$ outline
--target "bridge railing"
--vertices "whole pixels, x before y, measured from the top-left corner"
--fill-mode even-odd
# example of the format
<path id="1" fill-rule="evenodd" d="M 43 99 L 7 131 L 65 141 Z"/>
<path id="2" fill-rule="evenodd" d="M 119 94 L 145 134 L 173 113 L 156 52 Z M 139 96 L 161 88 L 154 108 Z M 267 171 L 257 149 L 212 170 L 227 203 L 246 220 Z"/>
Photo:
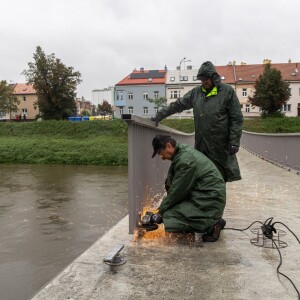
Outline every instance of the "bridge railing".
<path id="1" fill-rule="evenodd" d="M 267 160 L 287 168 L 292 169 L 298 172 L 300 171 L 300 133 L 282 134 L 275 134 L 255 133 L 251 132 L 243 131 L 241 139 L 241 145 L 247 150 Z"/>
<path id="2" fill-rule="evenodd" d="M 129 233 L 133 233 L 140 219 L 140 215 L 146 207 L 151 208 L 159 198 L 161 198 L 165 192 L 164 185 L 170 163 L 169 161 L 162 161 L 158 155 L 151 159 L 153 152 L 152 141 L 156 134 L 164 134 L 172 136 L 176 141 L 192 145 L 194 144 L 194 134 L 187 134 L 159 124 L 158 127 L 154 127 L 154 122 L 137 116 L 124 114 L 121 118 L 128 123 L 128 194 L 129 216 Z"/>

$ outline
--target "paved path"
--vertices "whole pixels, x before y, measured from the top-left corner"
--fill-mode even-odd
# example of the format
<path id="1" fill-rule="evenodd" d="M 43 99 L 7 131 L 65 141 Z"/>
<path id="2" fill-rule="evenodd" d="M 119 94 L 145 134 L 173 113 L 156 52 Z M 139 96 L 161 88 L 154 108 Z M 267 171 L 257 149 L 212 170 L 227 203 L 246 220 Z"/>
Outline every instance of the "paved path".
<path id="1" fill-rule="evenodd" d="M 245 232 L 225 230 L 217 243 L 207 243 L 202 247 L 197 247 L 192 243 L 184 243 L 163 237 L 163 232 L 155 238 L 133 240 L 133 236 L 128 234 L 128 217 L 125 218 L 100 239 L 35 296 L 34 300 L 54 299 L 61 300 L 68 299 L 81 300 L 104 299 L 246 299 L 297 299 L 297 294 L 289 281 L 276 273 L 279 257 L 277 250 L 258 247 L 249 242 L 256 236 L 249 229 Z M 243 180 L 227 184 L 227 204 L 224 217 L 227 221 L 227 227 L 245 228 L 257 220 L 263 222 L 270 217 L 287 225 L 300 237 L 300 176 L 264 161 L 242 149 L 238 154 Z M 300 291 L 300 245 L 287 229 L 278 224 L 277 228 L 287 232 L 282 241 L 288 242 L 288 247 L 281 249 L 283 261 L 280 271 L 289 276 Z M 113 246 L 120 243 L 125 245 L 123 252 L 127 263 L 119 268 L 116 273 L 109 272 L 109 267 L 101 261 Z M 258 228 L 260 224 L 253 224 L 252 229 Z"/>

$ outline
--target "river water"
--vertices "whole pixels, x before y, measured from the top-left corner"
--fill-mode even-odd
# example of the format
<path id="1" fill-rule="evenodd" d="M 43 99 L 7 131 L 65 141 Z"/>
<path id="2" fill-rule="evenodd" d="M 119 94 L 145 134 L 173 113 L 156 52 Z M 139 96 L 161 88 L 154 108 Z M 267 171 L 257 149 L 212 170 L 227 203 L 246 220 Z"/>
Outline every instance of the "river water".
<path id="1" fill-rule="evenodd" d="M 121 219 L 127 214 L 127 168 L 119 167 L 73 166 L 49 165 L 18 165 L 0 164 L 0 300 L 21 300 L 30 299 L 36 292 Z"/>

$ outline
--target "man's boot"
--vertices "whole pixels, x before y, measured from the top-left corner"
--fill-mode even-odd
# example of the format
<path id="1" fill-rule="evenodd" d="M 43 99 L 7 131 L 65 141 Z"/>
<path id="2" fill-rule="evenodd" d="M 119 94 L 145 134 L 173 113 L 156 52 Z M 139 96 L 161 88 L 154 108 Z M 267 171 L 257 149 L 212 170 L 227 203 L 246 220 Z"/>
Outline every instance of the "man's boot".
<path id="1" fill-rule="evenodd" d="M 203 234 L 202 238 L 203 240 L 203 242 L 216 242 L 219 238 L 221 230 L 224 229 L 225 225 L 226 225 L 226 221 L 224 219 L 220 219 L 211 229 L 210 233 Z"/>

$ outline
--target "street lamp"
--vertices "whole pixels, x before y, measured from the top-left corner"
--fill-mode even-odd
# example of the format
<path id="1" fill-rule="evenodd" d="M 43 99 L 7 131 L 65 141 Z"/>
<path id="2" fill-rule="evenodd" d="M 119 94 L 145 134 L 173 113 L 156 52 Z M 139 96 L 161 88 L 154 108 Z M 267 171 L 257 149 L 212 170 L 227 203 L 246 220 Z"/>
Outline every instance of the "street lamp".
<path id="1" fill-rule="evenodd" d="M 179 66 L 179 91 L 181 88 L 181 65 L 182 63 L 191 62 L 191 60 L 187 60 L 185 56 L 183 59 L 181 59 Z M 185 70 L 185 67 L 184 68 Z"/>
<path id="2" fill-rule="evenodd" d="M 191 62 L 191 60 L 187 60 L 185 56 L 184 58 L 180 60 L 179 69 L 179 88 L 178 95 L 179 97 L 177 98 L 180 98 L 181 82 L 181 64 L 187 62 Z M 180 119 L 181 117 L 181 112 L 180 114 Z M 185 67 L 184 68 L 185 70 Z"/>

